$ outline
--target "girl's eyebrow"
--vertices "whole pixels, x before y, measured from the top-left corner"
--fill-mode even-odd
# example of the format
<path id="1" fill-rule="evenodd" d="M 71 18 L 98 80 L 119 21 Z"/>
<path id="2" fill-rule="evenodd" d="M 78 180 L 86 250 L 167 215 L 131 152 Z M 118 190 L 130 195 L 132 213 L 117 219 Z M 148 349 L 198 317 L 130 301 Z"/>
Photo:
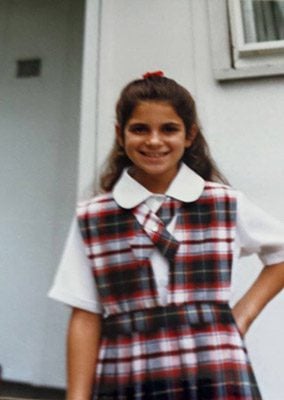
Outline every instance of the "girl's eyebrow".
<path id="1" fill-rule="evenodd" d="M 129 122 L 131 123 L 129 124 L 130 126 L 135 125 L 149 125 L 145 122 L 143 122 L 138 120 L 136 121 Z"/>
<path id="2" fill-rule="evenodd" d="M 150 125 L 147 122 L 138 120 L 133 120 L 135 121 L 130 122 L 129 126 L 138 125 Z M 174 121 L 165 121 L 167 122 L 163 122 L 162 125 L 170 125 L 181 126 L 182 124 L 182 123 Z"/>
<path id="3" fill-rule="evenodd" d="M 183 123 L 172 121 L 167 122 L 163 123 L 163 125 L 170 125 L 181 126 L 182 124 Z"/>
<path id="4" fill-rule="evenodd" d="M 138 127 L 140 128 L 141 127 L 145 129 L 146 127 L 148 130 L 148 126 L 150 126 L 146 123 L 140 122 L 136 121 L 138 122 L 133 122 L 129 124 L 128 125 L 128 129 L 136 129 Z"/>

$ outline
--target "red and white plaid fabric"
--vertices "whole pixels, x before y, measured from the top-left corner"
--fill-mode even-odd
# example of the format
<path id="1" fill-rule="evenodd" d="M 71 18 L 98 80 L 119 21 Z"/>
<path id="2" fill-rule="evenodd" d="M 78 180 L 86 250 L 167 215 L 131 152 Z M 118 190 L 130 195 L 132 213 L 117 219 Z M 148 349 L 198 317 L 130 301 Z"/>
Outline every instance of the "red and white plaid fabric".
<path id="1" fill-rule="evenodd" d="M 230 289 L 231 268 L 236 219 L 236 202 L 234 191 L 222 185 L 207 182 L 201 197 L 196 202 L 176 204 L 177 216 L 174 237 L 166 233 L 164 223 L 143 203 L 132 210 L 121 209 L 115 202 L 111 194 L 102 195 L 78 207 L 79 222 L 88 257 L 90 258 L 104 311 L 103 330 L 93 399 L 172 399 L 248 400 L 261 399 L 248 359 L 245 347 L 234 321 L 228 304 Z M 156 246 L 170 261 L 168 296 L 168 306 L 159 306 L 158 295 L 149 258 Z"/>

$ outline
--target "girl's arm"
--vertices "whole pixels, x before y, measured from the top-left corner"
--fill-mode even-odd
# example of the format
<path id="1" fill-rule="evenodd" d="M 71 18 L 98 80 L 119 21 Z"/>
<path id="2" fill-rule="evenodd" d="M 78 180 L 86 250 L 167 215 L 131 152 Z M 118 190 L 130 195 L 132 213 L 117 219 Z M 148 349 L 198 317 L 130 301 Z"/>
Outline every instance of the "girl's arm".
<path id="1" fill-rule="evenodd" d="M 284 262 L 281 263 L 265 266 L 260 274 L 251 287 L 241 299 L 236 304 L 233 308 L 233 314 L 240 331 L 244 336 L 251 324 L 261 311 L 268 303 L 268 302 L 282 290 L 284 286 Z"/>
<path id="2" fill-rule="evenodd" d="M 101 326 L 101 318 L 100 314 L 96 314 L 76 308 L 74 308 L 71 315 L 69 324 L 67 342 L 67 379 L 68 383 L 67 388 L 67 400 L 90 400 L 93 386 L 100 338 Z"/>

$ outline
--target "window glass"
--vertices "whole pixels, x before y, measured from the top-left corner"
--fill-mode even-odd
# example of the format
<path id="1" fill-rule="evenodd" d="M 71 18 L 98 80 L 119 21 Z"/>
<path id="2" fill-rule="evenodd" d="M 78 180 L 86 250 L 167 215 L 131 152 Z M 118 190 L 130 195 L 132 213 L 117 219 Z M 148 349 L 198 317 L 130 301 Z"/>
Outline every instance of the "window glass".
<path id="1" fill-rule="evenodd" d="M 259 42 L 271 41 L 284 40 L 284 0 L 279 1 L 273 0 L 274 1 L 262 0 L 241 0 L 241 8 L 244 25 L 244 38 L 246 43 Z"/>

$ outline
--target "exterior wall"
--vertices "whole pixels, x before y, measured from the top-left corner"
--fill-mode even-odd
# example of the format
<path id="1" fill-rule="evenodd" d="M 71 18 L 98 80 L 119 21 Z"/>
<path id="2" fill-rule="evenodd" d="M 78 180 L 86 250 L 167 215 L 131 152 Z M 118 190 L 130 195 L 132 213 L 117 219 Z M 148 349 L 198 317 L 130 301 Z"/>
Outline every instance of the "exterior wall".
<path id="1" fill-rule="evenodd" d="M 4 378 L 52 386 L 64 386 L 64 347 L 67 312 L 65 308 L 46 299 L 45 295 L 51 283 L 71 217 L 75 199 L 79 96 L 80 52 L 82 3 L 77 0 L 60 0 L 55 3 L 51 0 L 0 0 L 0 50 L 1 58 L 0 71 L 1 105 L 1 159 L 5 168 L 5 174 L 1 180 L 3 207 L 1 218 L 1 242 L 5 251 L 1 256 L 1 280 L 0 317 L 1 332 L 0 361 L 4 370 Z M 282 152 L 284 142 L 282 105 L 284 99 L 283 78 L 270 78 L 220 83 L 213 80 L 207 0 L 87 0 L 86 29 L 84 58 L 83 93 L 81 107 L 79 180 L 79 196 L 85 196 L 95 170 L 96 176 L 113 140 L 114 104 L 123 85 L 147 71 L 161 69 L 187 87 L 195 97 L 204 132 L 210 144 L 214 156 L 232 184 L 245 192 L 261 206 L 284 222 L 283 203 L 284 188 L 281 184 L 284 170 Z M 282 341 L 284 326 L 280 317 L 284 301 L 282 293 L 267 308 L 251 329 L 247 337 L 248 348 L 265 400 L 278 400 L 283 393 L 281 375 L 284 353 Z M 38 80 L 16 81 L 10 74 L 15 58 L 36 54 L 45 55 L 46 74 Z M 234 287 L 232 301 L 239 297 L 259 271 L 260 265 L 254 257 L 240 262 L 239 270 L 234 272 Z M 19 10 L 17 21 L 12 18 L 11 7 Z M 28 15 L 29 23 L 21 18 Z M 99 20 L 101 30 L 96 25 Z"/>
<path id="2" fill-rule="evenodd" d="M 1 97 L 0 120 L 1 142 L 0 150 L 1 168 L 1 213 L 0 236 L 1 245 L 0 266 L 1 271 L 0 312 L 0 360 L 4 380 L 28 382 L 39 385 L 62 386 L 64 381 L 64 355 L 65 351 L 64 336 L 67 314 L 66 308 L 47 299 L 46 295 L 55 271 L 74 208 L 76 189 L 78 154 L 78 139 L 83 7 L 85 2 L 76 0 L 0 0 L 0 87 Z M 37 78 L 15 78 L 16 59 L 42 57 L 42 75 Z"/>
<path id="3" fill-rule="evenodd" d="M 215 159 L 233 186 L 242 190 L 259 205 L 284 222 L 283 204 L 284 188 L 281 184 L 284 171 L 283 152 L 284 138 L 283 132 L 284 118 L 282 110 L 284 102 L 283 77 L 228 82 L 221 84 L 213 79 L 207 0 L 159 0 L 151 1 L 127 0 L 102 0 L 102 8 L 100 50 L 99 100 L 97 121 L 98 129 L 96 168 L 97 173 L 113 139 L 114 113 L 114 105 L 121 88 L 130 80 L 140 76 L 144 71 L 163 69 L 167 75 L 176 79 L 190 90 L 196 99 L 201 123 Z M 279 400 L 283 391 L 281 375 L 284 352 L 282 341 L 284 330 L 284 324 L 278 316 L 282 315 L 284 297 L 281 293 L 264 311 L 252 327 L 246 339 L 252 361 L 265 400 Z M 261 267 L 257 258 L 242 259 L 239 268 L 234 274 L 234 284 L 232 296 L 233 303 L 257 275 Z"/>

